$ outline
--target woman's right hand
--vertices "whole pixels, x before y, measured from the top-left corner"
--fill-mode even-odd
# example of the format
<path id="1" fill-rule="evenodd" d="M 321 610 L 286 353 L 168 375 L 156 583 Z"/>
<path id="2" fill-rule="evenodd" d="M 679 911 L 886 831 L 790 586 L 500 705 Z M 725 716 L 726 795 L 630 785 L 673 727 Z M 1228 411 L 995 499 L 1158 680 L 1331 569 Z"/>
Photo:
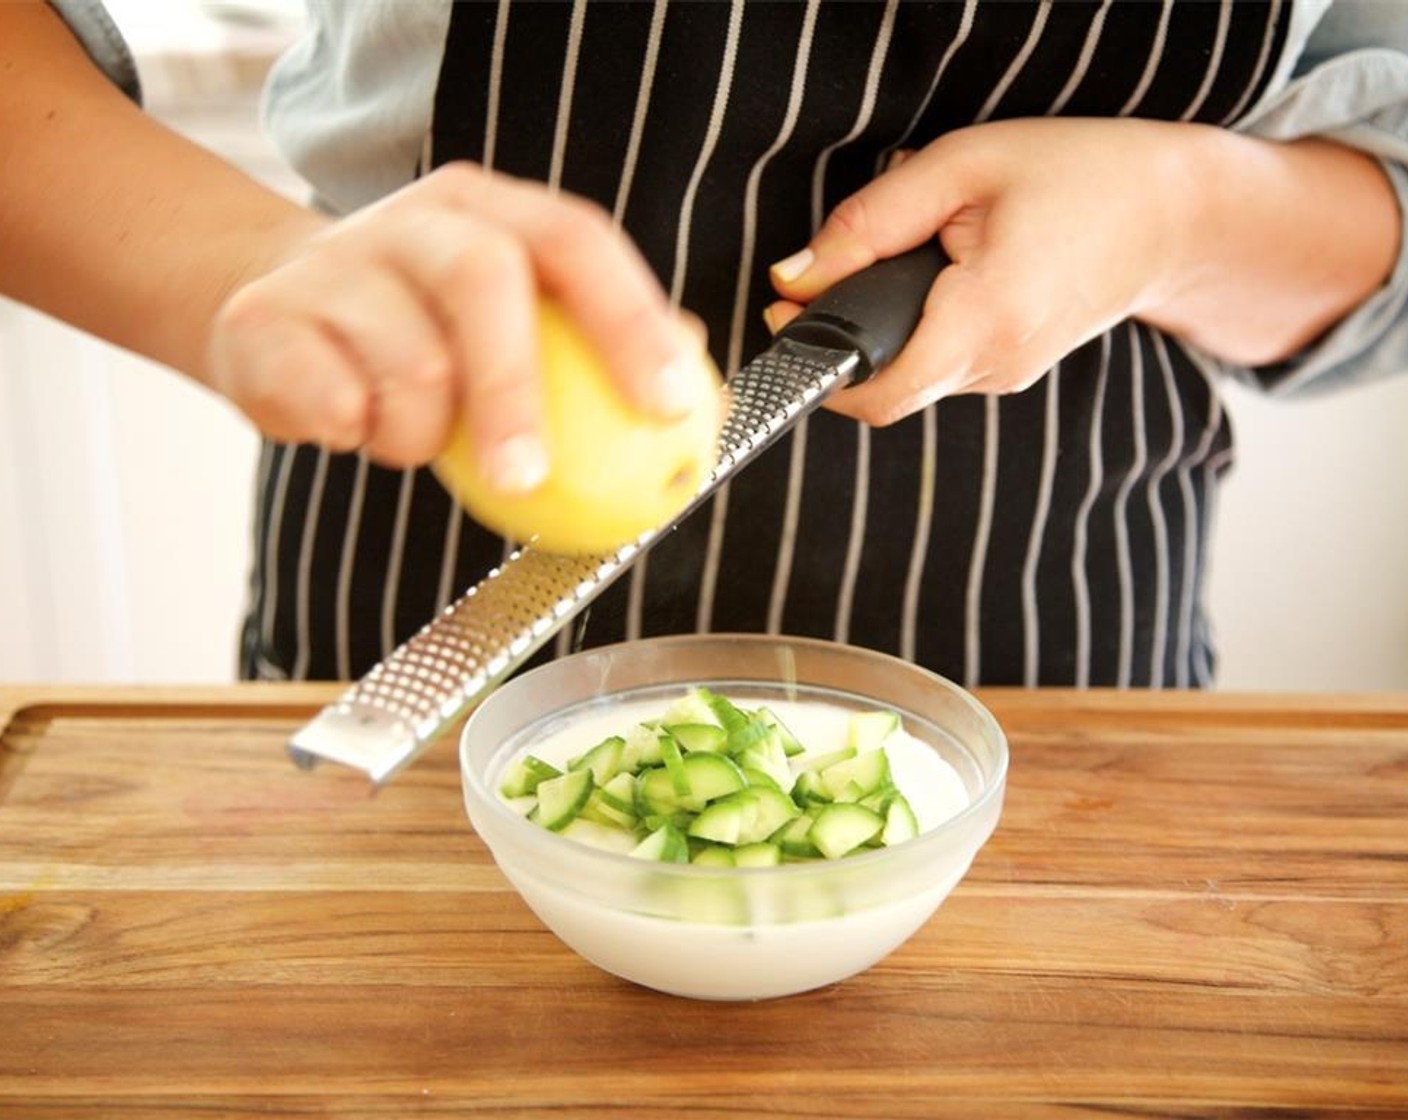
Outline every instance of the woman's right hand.
<path id="1" fill-rule="evenodd" d="M 203 379 L 244 411 L 261 430 L 276 440 L 318 443 L 338 452 L 361 448 L 385 466 L 413 466 L 428 462 L 443 448 L 457 416 L 467 423 L 488 481 L 504 492 L 530 491 L 546 477 L 549 462 L 540 433 L 542 402 L 536 366 L 536 304 L 541 297 L 557 301 L 598 348 L 624 397 L 643 413 L 667 420 L 691 410 L 694 380 L 680 371 L 697 347 L 640 254 L 602 211 L 588 201 L 467 164 L 451 164 L 344 220 L 301 222 L 273 239 L 266 261 L 223 302 L 212 324 Z"/>

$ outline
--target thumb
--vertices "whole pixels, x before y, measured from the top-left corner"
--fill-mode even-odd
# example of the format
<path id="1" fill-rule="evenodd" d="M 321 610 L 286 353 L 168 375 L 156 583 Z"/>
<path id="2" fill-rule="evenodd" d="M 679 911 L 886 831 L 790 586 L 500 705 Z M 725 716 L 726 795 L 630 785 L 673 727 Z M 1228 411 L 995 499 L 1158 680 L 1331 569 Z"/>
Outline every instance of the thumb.
<path id="1" fill-rule="evenodd" d="M 772 266 L 769 274 L 777 291 L 791 301 L 806 303 L 840 280 L 878 261 L 914 248 L 935 235 L 950 218 L 971 201 L 972 190 L 963 169 L 940 142 L 892 164 L 889 170 L 840 203 L 804 249 Z"/>

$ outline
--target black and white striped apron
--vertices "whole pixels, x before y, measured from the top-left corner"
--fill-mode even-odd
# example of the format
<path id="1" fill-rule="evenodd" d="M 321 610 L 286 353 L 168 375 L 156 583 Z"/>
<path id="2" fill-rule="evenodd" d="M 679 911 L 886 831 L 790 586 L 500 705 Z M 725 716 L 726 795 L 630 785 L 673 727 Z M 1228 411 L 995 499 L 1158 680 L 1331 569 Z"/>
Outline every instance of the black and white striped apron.
<path id="1" fill-rule="evenodd" d="M 1291 0 L 1199 2 L 734 3 L 457 3 L 448 30 L 425 167 L 467 158 L 601 202 L 638 243 L 672 297 L 707 320 L 716 360 L 731 372 L 769 342 L 759 311 L 772 298 L 765 267 L 802 246 L 830 208 L 871 178 L 889 153 L 975 122 L 1032 115 L 1123 116 L 1230 124 L 1253 104 L 1273 74 L 1285 42 Z M 818 413 L 658 546 L 594 605 L 575 638 L 586 646 L 679 631 L 763 631 L 828 637 L 901 655 L 967 684 L 1194 686 L 1209 683 L 1214 658 L 1201 595 L 1218 475 L 1231 459 L 1231 433 L 1215 387 L 1174 341 L 1130 321 L 1074 351 L 1031 390 L 1011 397 L 951 397 L 885 430 Z M 242 650 L 245 676 L 343 678 L 360 674 L 501 559 L 504 543 L 458 513 L 428 471 L 385 471 L 357 455 L 330 455 L 316 448 L 267 445 L 261 458 L 252 595 Z"/>

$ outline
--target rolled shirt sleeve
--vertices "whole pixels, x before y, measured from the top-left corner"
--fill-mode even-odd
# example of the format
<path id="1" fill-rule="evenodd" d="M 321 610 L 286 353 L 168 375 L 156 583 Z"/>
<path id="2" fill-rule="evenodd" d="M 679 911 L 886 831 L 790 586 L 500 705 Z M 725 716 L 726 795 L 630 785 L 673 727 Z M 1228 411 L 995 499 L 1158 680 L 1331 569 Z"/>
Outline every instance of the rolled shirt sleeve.
<path id="1" fill-rule="evenodd" d="M 1236 125 L 1238 131 L 1278 142 L 1322 136 L 1379 158 L 1395 191 L 1408 231 L 1408 21 L 1400 0 L 1343 0 L 1327 10 L 1311 32 L 1290 79 Z M 1400 238 L 1397 262 L 1385 285 L 1300 354 L 1284 362 L 1240 373 L 1275 394 L 1334 387 L 1372 380 L 1408 371 L 1408 235 Z"/>
<path id="2" fill-rule="evenodd" d="M 139 105 L 143 100 L 137 68 L 130 49 L 101 0 L 49 0 L 49 4 L 64 21 L 83 47 L 90 58 L 128 97 Z"/>

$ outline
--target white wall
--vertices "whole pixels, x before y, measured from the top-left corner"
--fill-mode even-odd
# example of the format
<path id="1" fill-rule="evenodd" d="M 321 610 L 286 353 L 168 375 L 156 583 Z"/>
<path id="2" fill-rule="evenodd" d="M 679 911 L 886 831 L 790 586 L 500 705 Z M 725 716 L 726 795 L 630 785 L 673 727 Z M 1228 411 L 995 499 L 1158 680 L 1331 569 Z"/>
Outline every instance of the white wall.
<path id="1" fill-rule="evenodd" d="M 1239 448 L 1238 463 L 1222 494 L 1210 596 L 1221 653 L 1218 677 L 1222 688 L 1375 689 L 1408 688 L 1408 377 L 1303 400 L 1271 400 L 1234 387 L 1227 391 Z"/>
<path id="2" fill-rule="evenodd" d="M 257 440 L 251 428 L 228 406 L 170 371 L 74 332 L 37 314 L 0 299 L 0 681 L 222 681 L 234 679 L 237 625 L 248 575 L 251 504 Z M 233 28 L 217 24 L 192 0 L 108 0 L 137 54 L 149 111 L 273 187 L 295 197 L 302 188 L 262 137 L 257 126 L 257 100 L 264 70 L 297 28 L 283 11 L 297 0 L 253 0 Z"/>

